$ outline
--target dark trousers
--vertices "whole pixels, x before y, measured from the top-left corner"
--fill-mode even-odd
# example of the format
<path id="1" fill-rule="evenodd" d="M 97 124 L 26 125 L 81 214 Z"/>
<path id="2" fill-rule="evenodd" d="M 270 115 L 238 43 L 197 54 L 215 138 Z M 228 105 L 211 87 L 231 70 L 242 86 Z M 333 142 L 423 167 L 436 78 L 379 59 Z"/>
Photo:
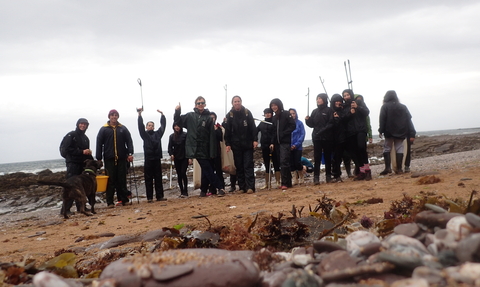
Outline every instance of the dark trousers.
<path id="1" fill-rule="evenodd" d="M 303 170 L 303 166 L 301 162 L 302 152 L 302 150 L 298 150 L 296 149 L 290 151 L 290 166 L 292 171 L 301 171 Z"/>
<path id="2" fill-rule="evenodd" d="M 176 159 L 175 158 L 174 163 L 177 175 L 177 179 L 180 190 L 182 195 L 188 195 L 188 180 L 186 172 L 187 172 L 188 164 L 188 158 L 178 160 Z"/>
<path id="3" fill-rule="evenodd" d="M 221 160 L 221 156 L 217 156 L 217 157 L 213 159 L 213 165 L 214 172 L 221 184 L 223 190 L 225 187 L 222 167 Z M 209 186 L 209 190 L 212 194 L 216 194 L 216 188 L 211 183 Z"/>
<path id="4" fill-rule="evenodd" d="M 322 161 L 322 152 L 325 162 L 325 173 L 327 178 L 331 178 L 332 172 L 332 158 L 333 146 L 333 142 L 318 140 L 314 140 L 314 177 L 319 178 L 320 174 L 320 169 Z"/>
<path id="5" fill-rule="evenodd" d="M 253 148 L 249 149 L 236 148 L 232 149 L 234 157 L 234 161 L 236 169 L 236 172 L 238 183 L 240 190 L 246 191 L 249 189 L 255 190 L 254 162 L 253 161 Z"/>
<path id="6" fill-rule="evenodd" d="M 278 158 L 276 155 L 276 154 L 275 150 L 271 152 L 269 147 L 268 146 L 266 147 L 262 147 L 262 156 L 264 163 L 266 173 L 269 169 L 270 167 L 270 161 L 272 161 L 274 170 L 276 173 L 276 171 L 280 171 L 280 167 L 279 165 Z"/>
<path id="7" fill-rule="evenodd" d="M 201 192 L 206 192 L 208 185 L 208 184 L 212 184 L 215 188 L 219 189 L 223 189 L 223 188 L 218 178 L 214 173 L 213 164 L 212 160 L 208 159 L 197 159 L 198 162 L 201 168 L 202 177 L 201 182 Z"/>
<path id="8" fill-rule="evenodd" d="M 155 195 L 157 200 L 164 198 L 163 182 L 162 177 L 161 162 L 158 158 L 158 160 L 144 160 L 144 174 L 146 191 L 147 199 L 152 201 L 153 197 L 153 189 L 155 185 Z"/>
<path id="9" fill-rule="evenodd" d="M 332 175 L 336 178 L 340 178 L 342 173 L 341 170 L 341 165 L 342 161 L 344 158 L 345 147 L 345 143 L 344 142 L 342 143 L 338 143 L 334 144 L 333 152 L 332 171 Z M 350 162 L 350 157 L 348 157 L 348 162 Z"/>
<path id="10" fill-rule="evenodd" d="M 411 148 L 412 142 L 411 144 L 410 139 L 411 138 L 407 137 L 407 147 L 405 161 L 405 165 L 406 167 L 410 167 L 411 159 Z M 405 155 L 405 152 L 404 153 Z"/>
<path id="11" fill-rule="evenodd" d="M 106 194 L 107 205 L 114 204 L 113 200 L 115 191 L 117 192 L 117 200 L 121 201 L 124 203 L 130 202 L 127 196 L 129 192 L 128 191 L 126 186 L 127 160 L 119 160 L 115 163 L 115 159 L 110 159 L 108 160 L 104 160 L 105 167 L 108 177 L 109 175 Z"/>
<path id="12" fill-rule="evenodd" d="M 277 155 L 279 163 L 280 163 L 281 181 L 282 186 L 291 187 L 292 187 L 292 182 L 290 164 L 290 144 L 275 144 L 275 150 L 277 150 Z"/>
<path id="13" fill-rule="evenodd" d="M 356 169 L 361 167 L 365 164 L 368 164 L 368 156 L 366 148 L 366 133 L 358 133 L 347 138 L 346 141 L 347 147 L 346 145 L 347 150 L 356 166 Z"/>

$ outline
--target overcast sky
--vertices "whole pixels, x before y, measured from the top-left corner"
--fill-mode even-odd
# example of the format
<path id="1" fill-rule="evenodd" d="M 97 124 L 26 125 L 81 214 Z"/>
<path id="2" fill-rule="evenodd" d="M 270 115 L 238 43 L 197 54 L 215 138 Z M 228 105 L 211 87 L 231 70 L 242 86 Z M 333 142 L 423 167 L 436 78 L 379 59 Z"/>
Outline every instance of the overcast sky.
<path id="1" fill-rule="evenodd" d="M 143 152 L 142 142 L 138 133 L 136 108 L 141 106 L 139 79 L 143 82 L 144 119 L 160 123 L 156 109 L 164 111 L 167 118 L 167 129 L 162 142 L 165 151 L 171 128 L 174 108 L 180 101 L 183 114 L 192 110 L 195 98 L 200 95 L 206 98 L 208 108 L 223 118 L 227 91 L 229 109 L 231 96 L 240 95 L 255 117 L 262 118 L 263 110 L 275 96 L 282 100 L 286 108 L 296 108 L 301 119 L 316 106 L 314 97 L 323 91 L 319 76 L 323 77 L 328 96 L 348 88 L 343 61 L 350 60 L 354 92 L 364 95 L 370 114 L 373 131 L 377 133 L 379 112 L 385 91 L 395 89 L 401 101 L 409 107 L 417 131 L 480 127 L 478 115 L 480 70 L 480 1 L 357 1 L 276 1 L 242 0 L 235 1 L 183 0 L 159 1 L 20 0 L 15 1 L 0 1 L 0 136 L 1 163 L 55 159 L 60 158 L 58 147 L 63 136 L 74 128 L 78 118 L 85 117 L 91 122 L 87 132 L 94 152 L 97 132 L 107 120 L 108 110 L 115 108 L 120 112 L 119 121 L 128 127 L 132 135 L 136 152 Z M 311 139 L 311 130 L 307 129 L 307 138 Z"/>

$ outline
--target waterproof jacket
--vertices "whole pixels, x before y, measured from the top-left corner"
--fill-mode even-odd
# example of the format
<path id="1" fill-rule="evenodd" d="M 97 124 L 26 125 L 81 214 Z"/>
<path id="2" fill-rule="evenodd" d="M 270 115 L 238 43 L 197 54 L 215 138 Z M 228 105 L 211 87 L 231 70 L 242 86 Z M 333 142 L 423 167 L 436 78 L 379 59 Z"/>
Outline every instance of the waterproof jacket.
<path id="1" fill-rule="evenodd" d="M 272 103 L 278 106 L 278 110 L 273 117 L 274 131 L 274 136 L 271 143 L 274 144 L 287 144 L 291 145 L 291 133 L 296 129 L 296 124 L 294 120 L 291 116 L 289 112 L 284 110 L 283 104 L 280 99 L 276 98 L 270 102 L 270 108 L 272 108 Z"/>
<path id="2" fill-rule="evenodd" d="M 253 149 L 253 142 L 258 140 L 258 135 L 256 126 L 252 114 L 249 110 L 242 106 L 238 112 L 232 108 L 229 113 L 225 115 L 226 121 L 224 125 L 225 131 L 225 144 L 233 149 Z"/>
<path id="3" fill-rule="evenodd" d="M 169 156 L 173 155 L 176 161 L 177 160 L 181 160 L 185 158 L 186 157 L 185 150 L 186 139 L 187 133 L 183 132 L 183 130 L 179 130 L 181 131 L 175 136 L 175 133 L 172 133 L 169 137 L 168 150 Z"/>
<path id="4" fill-rule="evenodd" d="M 414 138 L 416 133 L 415 129 L 411 120 L 411 116 L 407 107 L 399 102 L 395 91 L 388 91 L 384 98 L 384 103 L 381 108 L 380 113 L 379 133 L 383 134 L 387 138 L 398 138 L 396 139 Z"/>
<path id="5" fill-rule="evenodd" d="M 134 151 L 133 142 L 129 130 L 123 125 L 119 123 L 115 126 L 111 126 L 109 120 L 106 124 L 101 127 L 97 136 L 96 151 L 96 160 L 102 160 L 102 155 L 104 160 L 115 160 L 116 163 L 119 160 L 126 160 L 129 155 L 133 155 Z"/>
<path id="6" fill-rule="evenodd" d="M 331 108 L 334 113 L 337 113 L 338 117 L 333 117 L 333 134 L 334 142 L 340 144 L 340 143 L 344 143 L 346 139 L 346 127 L 344 115 L 343 99 L 341 95 L 337 94 L 334 94 L 331 99 Z M 342 103 L 341 107 L 336 107 L 335 104 L 337 101 Z"/>
<path id="7" fill-rule="evenodd" d="M 328 107 L 328 98 L 326 94 L 320 94 L 319 96 L 322 98 L 324 103 L 321 105 L 317 105 L 317 108 L 312 111 L 311 115 L 307 121 L 306 119 L 306 123 L 308 127 L 313 128 L 312 135 L 312 141 L 333 141 L 334 139 L 333 131 L 334 127 L 333 114 L 333 110 Z"/>
<path id="8" fill-rule="evenodd" d="M 165 116 L 162 114 L 160 118 L 160 126 L 157 131 L 150 130 L 150 131 L 145 130 L 145 126 L 143 121 L 143 117 L 139 114 L 138 121 L 138 127 L 140 135 L 144 143 L 143 146 L 144 152 L 144 156 L 145 160 L 158 160 L 163 157 L 163 153 L 162 149 L 161 140 L 165 132 L 166 120 Z"/>
<path id="9" fill-rule="evenodd" d="M 79 123 L 87 121 L 82 118 L 77 121 L 75 130 L 68 133 L 65 137 L 65 141 L 63 144 L 65 145 L 67 153 L 66 158 L 66 163 L 77 163 L 82 165 L 86 159 L 93 159 L 92 155 L 84 155 L 83 150 L 90 148 L 90 143 L 89 138 L 85 135 L 86 130 L 84 131 L 78 129 Z"/>
<path id="10" fill-rule="evenodd" d="M 217 147 L 215 144 L 215 135 L 212 118 L 210 116 L 210 111 L 205 108 L 201 114 L 197 108 L 194 108 L 194 111 L 183 115 L 181 115 L 181 109 L 175 111 L 174 118 L 174 122 L 177 122 L 180 127 L 187 129 L 186 146 L 185 145 L 186 153 L 186 157 L 190 159 L 211 159 L 215 157 L 217 153 Z"/>
<path id="11" fill-rule="evenodd" d="M 296 150 L 303 150 L 303 145 L 302 147 L 305 137 L 305 130 L 303 122 L 298 119 L 299 118 L 296 109 L 290 109 L 295 111 L 296 117 L 294 120 L 296 124 L 296 127 L 291 136 L 291 144 L 293 147 L 294 145 Z"/>
<path id="12" fill-rule="evenodd" d="M 274 134 L 274 126 L 272 122 L 273 118 L 273 117 L 269 118 L 265 118 L 264 120 L 265 122 L 260 122 L 260 123 L 257 127 L 257 132 L 260 133 L 260 143 L 262 147 L 262 148 L 269 147 L 269 146 L 272 142 Z M 264 123 L 268 122 L 272 124 L 270 124 Z"/>
<path id="13" fill-rule="evenodd" d="M 366 119 L 369 114 L 369 110 L 364 101 L 357 102 L 358 106 L 355 111 L 355 113 L 351 113 L 351 103 L 353 98 L 354 100 L 354 95 L 352 90 L 347 89 L 342 92 L 342 96 L 346 92 L 350 93 L 351 99 L 344 102 L 344 115 L 346 126 L 346 136 L 349 137 L 355 135 L 359 133 L 367 133 L 368 129 L 367 127 L 367 123 Z"/>

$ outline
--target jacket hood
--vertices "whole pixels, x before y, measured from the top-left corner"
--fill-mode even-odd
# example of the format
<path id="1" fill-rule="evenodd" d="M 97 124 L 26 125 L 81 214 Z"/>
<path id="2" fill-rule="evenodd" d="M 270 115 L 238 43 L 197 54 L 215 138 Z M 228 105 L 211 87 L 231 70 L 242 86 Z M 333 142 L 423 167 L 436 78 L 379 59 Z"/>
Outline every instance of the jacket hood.
<path id="1" fill-rule="evenodd" d="M 299 120 L 299 116 L 297 110 L 294 108 L 290 108 L 289 111 L 292 110 L 295 112 L 296 116 L 295 121 L 298 121 Z"/>
<path id="2" fill-rule="evenodd" d="M 278 112 L 282 112 L 284 111 L 284 107 L 282 101 L 280 99 L 276 98 L 272 99 L 269 106 L 271 109 L 272 105 L 273 104 L 274 104 L 278 106 Z"/>
<path id="3" fill-rule="evenodd" d="M 332 108 L 335 108 L 335 102 L 341 102 L 343 105 L 343 97 L 339 94 L 334 94 L 331 99 L 330 104 Z"/>
<path id="4" fill-rule="evenodd" d="M 80 118 L 77 120 L 76 127 L 78 129 L 80 123 L 86 123 L 86 127 L 88 130 L 89 123 L 87 119 L 85 118 Z"/>
<path id="5" fill-rule="evenodd" d="M 350 94 L 351 99 L 347 101 L 345 100 L 344 100 L 346 104 L 350 104 L 354 99 L 355 98 L 354 95 L 353 91 L 350 89 L 345 89 L 342 93 L 342 97 L 345 92 L 346 92 Z"/>
<path id="6" fill-rule="evenodd" d="M 395 91 L 394 90 L 390 90 L 388 91 L 387 91 L 384 97 L 383 103 L 390 102 L 399 102 L 398 97 Z"/>
<path id="7" fill-rule="evenodd" d="M 328 107 L 328 95 L 324 93 L 319 93 L 321 94 L 317 95 L 317 98 L 321 98 L 322 99 L 324 104 L 322 105 L 316 105 L 319 107 L 323 106 Z"/>

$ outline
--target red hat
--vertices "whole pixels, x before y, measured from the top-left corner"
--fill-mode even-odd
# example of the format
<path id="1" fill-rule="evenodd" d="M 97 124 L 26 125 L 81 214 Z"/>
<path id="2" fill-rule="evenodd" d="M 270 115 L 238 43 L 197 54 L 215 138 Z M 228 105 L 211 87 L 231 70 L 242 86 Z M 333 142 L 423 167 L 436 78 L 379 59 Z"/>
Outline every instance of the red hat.
<path id="1" fill-rule="evenodd" d="M 109 111 L 108 116 L 109 117 L 113 114 L 117 114 L 119 117 L 119 114 L 117 110 L 115 109 L 113 109 Z"/>

